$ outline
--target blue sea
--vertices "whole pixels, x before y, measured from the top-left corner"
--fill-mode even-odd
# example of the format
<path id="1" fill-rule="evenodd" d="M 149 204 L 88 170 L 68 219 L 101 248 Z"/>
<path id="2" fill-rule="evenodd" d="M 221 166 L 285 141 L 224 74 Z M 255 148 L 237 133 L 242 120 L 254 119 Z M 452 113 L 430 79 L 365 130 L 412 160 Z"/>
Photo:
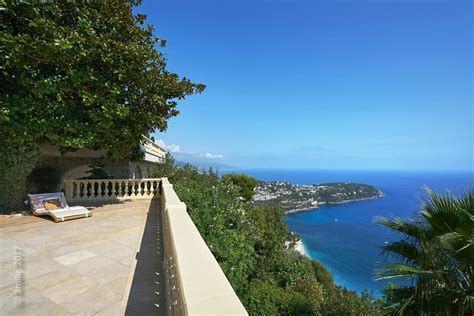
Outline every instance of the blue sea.
<path id="1" fill-rule="evenodd" d="M 297 184 L 311 184 L 329 182 L 350 182 L 374 185 L 385 194 L 382 198 L 336 205 L 325 205 L 311 211 L 302 212 L 286 216 L 286 221 L 291 231 L 301 234 L 306 251 L 311 258 L 321 261 L 333 274 L 335 282 L 359 293 L 368 288 L 376 297 L 385 286 L 384 282 L 374 280 L 374 271 L 383 265 L 385 258 L 380 252 L 380 248 L 385 243 L 396 239 L 400 237 L 380 225 L 373 223 L 373 219 L 377 216 L 410 218 L 418 212 L 423 200 L 426 196 L 424 189 L 428 187 L 436 192 L 444 192 L 448 189 L 456 195 L 465 192 L 468 188 L 473 186 L 474 177 L 472 172 L 439 172 L 373 171 L 331 171 L 309 170 L 244 170 L 232 171 L 238 173 L 244 173 L 266 181 L 282 180 Z"/>

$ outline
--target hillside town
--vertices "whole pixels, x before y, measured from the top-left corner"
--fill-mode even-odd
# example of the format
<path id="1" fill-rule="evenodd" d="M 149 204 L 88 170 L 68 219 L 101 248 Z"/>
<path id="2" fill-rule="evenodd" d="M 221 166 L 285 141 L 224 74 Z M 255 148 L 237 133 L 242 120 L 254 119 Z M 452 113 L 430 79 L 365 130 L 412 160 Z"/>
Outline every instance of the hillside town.
<path id="1" fill-rule="evenodd" d="M 288 182 L 280 181 L 265 182 L 261 181 L 257 185 L 253 199 L 254 203 L 259 204 L 265 204 L 278 205 L 283 208 L 286 213 L 292 213 L 300 211 L 311 210 L 316 208 L 323 204 L 330 204 L 345 203 L 362 200 L 377 198 L 383 196 L 382 192 L 373 186 L 364 184 L 350 183 L 330 183 L 303 185 L 292 184 Z"/>

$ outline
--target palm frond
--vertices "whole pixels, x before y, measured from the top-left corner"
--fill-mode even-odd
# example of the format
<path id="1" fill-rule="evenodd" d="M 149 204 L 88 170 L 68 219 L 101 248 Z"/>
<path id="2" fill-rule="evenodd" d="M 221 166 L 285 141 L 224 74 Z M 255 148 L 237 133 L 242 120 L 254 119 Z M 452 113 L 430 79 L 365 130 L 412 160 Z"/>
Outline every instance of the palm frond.
<path id="1" fill-rule="evenodd" d="M 387 255 L 391 255 L 397 259 L 401 260 L 406 263 L 419 264 L 420 256 L 421 255 L 418 246 L 414 243 L 407 240 L 401 240 L 399 241 L 392 242 L 382 247 L 382 253 Z"/>
<path id="2" fill-rule="evenodd" d="M 377 223 L 387 227 L 396 232 L 401 233 L 409 237 L 412 237 L 417 239 L 426 237 L 426 229 L 421 222 L 417 221 L 408 221 L 401 218 L 390 219 L 380 216 L 376 216 L 373 221 Z"/>
<path id="3" fill-rule="evenodd" d="M 427 197 L 421 209 L 420 216 L 411 221 L 398 218 L 392 219 L 377 217 L 374 221 L 387 227 L 393 231 L 402 234 L 401 240 L 389 243 L 382 248 L 382 252 L 398 261 L 395 263 L 387 264 L 385 268 L 376 271 L 376 280 L 384 280 L 402 278 L 408 278 L 415 282 L 415 286 L 404 286 L 395 289 L 391 288 L 386 290 L 390 293 L 387 297 L 397 314 L 409 313 L 414 314 L 456 314 L 461 315 L 474 313 L 474 296 L 473 292 L 474 266 L 474 198 L 472 188 L 459 198 L 448 192 L 440 196 L 427 188 Z"/>
<path id="4" fill-rule="evenodd" d="M 433 275 L 433 272 L 429 270 L 425 270 L 407 265 L 401 264 L 391 264 L 383 268 L 376 271 L 376 280 L 386 280 L 396 278 L 418 278 L 424 275 Z"/>

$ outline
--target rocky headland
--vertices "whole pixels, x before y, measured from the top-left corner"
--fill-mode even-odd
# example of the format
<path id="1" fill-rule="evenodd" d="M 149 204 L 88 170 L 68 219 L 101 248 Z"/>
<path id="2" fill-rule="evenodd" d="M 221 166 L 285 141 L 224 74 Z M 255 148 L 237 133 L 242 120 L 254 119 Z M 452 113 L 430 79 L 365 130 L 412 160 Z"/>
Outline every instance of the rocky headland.
<path id="1" fill-rule="evenodd" d="M 260 181 L 255 188 L 255 193 L 253 197 L 253 203 L 261 205 L 277 205 L 282 207 L 286 214 L 315 209 L 324 204 L 337 204 L 378 198 L 383 196 L 382 192 L 374 186 L 365 184 L 342 182 L 344 183 L 328 183 L 305 185 L 299 185 L 281 181 L 272 181 L 270 182 Z"/>

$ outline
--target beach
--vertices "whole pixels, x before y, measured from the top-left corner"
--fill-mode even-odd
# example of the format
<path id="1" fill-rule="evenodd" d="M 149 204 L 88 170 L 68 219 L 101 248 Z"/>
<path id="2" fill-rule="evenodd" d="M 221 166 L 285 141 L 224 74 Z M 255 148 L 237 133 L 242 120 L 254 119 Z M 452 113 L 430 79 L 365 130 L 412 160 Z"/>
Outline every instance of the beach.
<path id="1" fill-rule="evenodd" d="M 307 253 L 303 242 L 301 241 L 303 240 L 300 240 L 296 242 L 295 249 L 297 251 L 301 254 L 305 256 L 309 257 Z"/>

